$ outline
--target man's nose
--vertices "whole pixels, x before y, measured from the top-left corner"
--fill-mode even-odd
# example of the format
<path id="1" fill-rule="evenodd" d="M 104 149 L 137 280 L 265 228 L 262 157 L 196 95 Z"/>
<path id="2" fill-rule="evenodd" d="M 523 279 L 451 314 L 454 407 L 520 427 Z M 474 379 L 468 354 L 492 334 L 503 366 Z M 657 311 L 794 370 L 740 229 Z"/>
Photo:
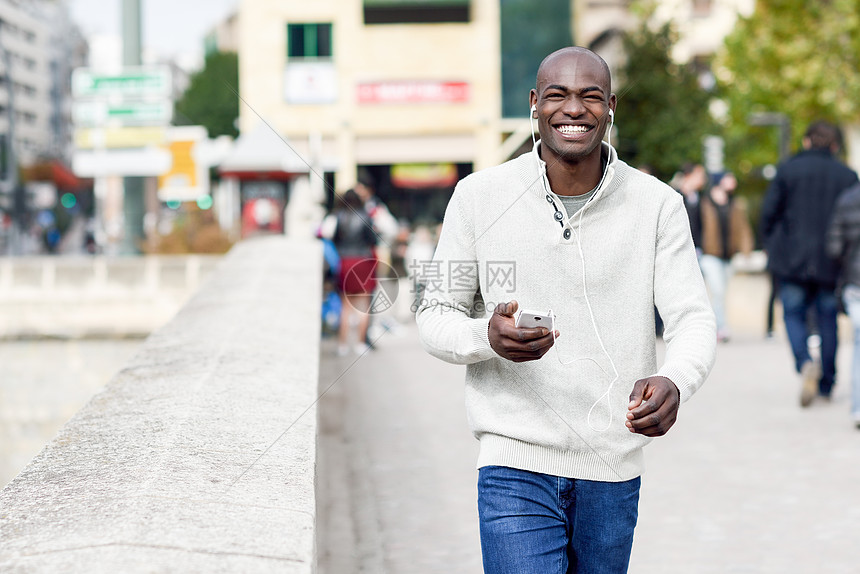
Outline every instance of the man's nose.
<path id="1" fill-rule="evenodd" d="M 585 110 L 584 104 L 581 98 L 577 96 L 570 96 L 565 100 L 563 108 L 564 113 L 573 117 L 577 117 L 583 114 Z"/>

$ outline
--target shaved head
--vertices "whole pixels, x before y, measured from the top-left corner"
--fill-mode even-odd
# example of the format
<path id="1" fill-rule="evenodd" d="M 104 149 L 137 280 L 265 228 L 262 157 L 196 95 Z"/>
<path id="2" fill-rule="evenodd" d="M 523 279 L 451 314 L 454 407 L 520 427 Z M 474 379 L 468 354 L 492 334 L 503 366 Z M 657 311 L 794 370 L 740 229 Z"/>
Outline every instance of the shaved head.
<path id="1" fill-rule="evenodd" d="M 548 70 L 556 68 L 558 66 L 567 66 L 576 67 L 582 58 L 590 58 L 597 62 L 603 70 L 605 74 L 605 87 L 607 93 L 611 92 L 611 75 L 609 67 L 605 60 L 597 54 L 585 48 L 573 46 L 560 49 L 546 56 L 539 66 L 536 81 L 536 86 L 539 92 L 543 84 L 548 81 L 547 74 Z"/>
<path id="2" fill-rule="evenodd" d="M 610 69 L 601 57 L 588 49 L 580 47 L 567 47 L 552 53 L 543 60 L 538 70 L 535 88 L 530 91 L 529 104 L 541 137 L 539 155 L 545 162 L 556 166 L 564 163 L 567 167 L 587 165 L 588 176 L 582 176 L 582 171 L 569 186 L 575 193 L 588 191 L 599 181 L 601 170 L 602 139 L 613 121 L 612 116 L 616 108 L 617 98 L 611 91 Z M 552 180 L 554 168 L 548 168 L 548 177 Z M 583 182 L 590 183 L 591 187 L 579 189 Z"/>

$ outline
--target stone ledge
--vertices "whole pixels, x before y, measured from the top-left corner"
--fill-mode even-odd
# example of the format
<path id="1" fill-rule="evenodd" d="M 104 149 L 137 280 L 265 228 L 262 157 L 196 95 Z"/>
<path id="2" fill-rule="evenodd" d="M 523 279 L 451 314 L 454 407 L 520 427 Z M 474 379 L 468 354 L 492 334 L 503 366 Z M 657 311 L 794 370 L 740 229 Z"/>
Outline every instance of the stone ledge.
<path id="1" fill-rule="evenodd" d="M 313 572 L 315 568 L 315 520 L 316 410 L 320 321 L 321 250 L 317 242 L 271 237 L 241 243 L 222 261 L 209 280 L 169 323 L 152 335 L 124 369 L 74 417 L 17 478 L 0 493 L 0 572 L 199 572 Z"/>

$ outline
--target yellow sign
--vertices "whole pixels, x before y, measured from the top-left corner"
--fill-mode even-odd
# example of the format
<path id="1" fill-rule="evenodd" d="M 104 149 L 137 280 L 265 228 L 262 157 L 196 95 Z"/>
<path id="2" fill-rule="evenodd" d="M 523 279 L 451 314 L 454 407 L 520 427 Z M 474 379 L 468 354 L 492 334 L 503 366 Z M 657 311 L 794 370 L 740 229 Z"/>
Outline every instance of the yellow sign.
<path id="1" fill-rule="evenodd" d="M 168 172 L 158 177 L 158 188 L 197 187 L 197 167 L 194 159 L 191 153 L 196 141 L 173 141 L 168 145 L 168 149 L 173 159 L 172 166 Z"/>
<path id="2" fill-rule="evenodd" d="M 168 140 L 163 147 L 168 151 L 172 159 L 170 168 L 158 177 L 158 197 L 163 201 L 193 201 L 209 193 L 208 165 L 201 157 L 201 146 L 205 145 L 206 135 L 206 130 L 199 126 L 172 127 L 168 134 Z"/>

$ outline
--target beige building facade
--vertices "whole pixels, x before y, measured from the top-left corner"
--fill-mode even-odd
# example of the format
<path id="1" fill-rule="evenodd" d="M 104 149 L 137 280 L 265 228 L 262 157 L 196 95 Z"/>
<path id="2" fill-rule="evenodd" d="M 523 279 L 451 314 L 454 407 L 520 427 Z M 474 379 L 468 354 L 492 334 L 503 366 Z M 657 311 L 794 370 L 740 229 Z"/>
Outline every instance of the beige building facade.
<path id="1" fill-rule="evenodd" d="M 307 162 L 331 167 L 338 192 L 356 183 L 358 165 L 439 163 L 469 163 L 477 170 L 497 163 L 500 128 L 499 0 L 473 0 L 462 3 L 468 12 L 467 21 L 435 22 L 366 23 L 366 7 L 385 3 L 354 0 L 317 0 L 310 2 L 268 0 L 242 2 L 239 9 L 240 92 L 244 99 L 240 113 L 240 129 L 245 134 L 264 122 L 284 137 Z"/>

